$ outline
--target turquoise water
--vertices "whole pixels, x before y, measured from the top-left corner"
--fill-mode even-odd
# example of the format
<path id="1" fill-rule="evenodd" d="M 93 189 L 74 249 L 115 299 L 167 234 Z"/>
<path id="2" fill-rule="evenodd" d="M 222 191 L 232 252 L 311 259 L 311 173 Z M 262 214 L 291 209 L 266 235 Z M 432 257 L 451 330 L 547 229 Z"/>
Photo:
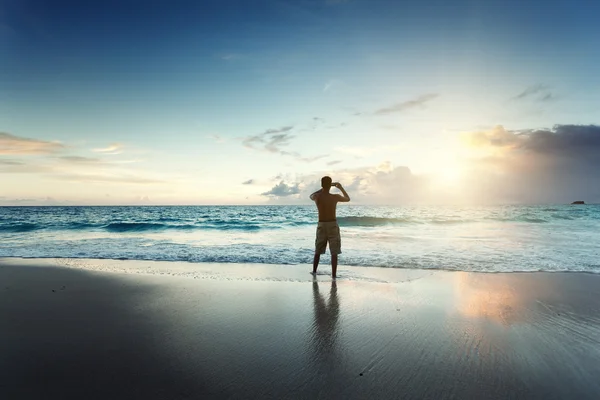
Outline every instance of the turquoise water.
<path id="1" fill-rule="evenodd" d="M 312 260 L 317 215 L 314 206 L 211 206 L 133 207 L 0 207 L 0 257 L 40 257 L 95 258 L 231 263 L 310 264 Z M 573 271 L 600 272 L 600 205 L 452 207 L 386 207 L 343 205 L 338 206 L 338 218 L 342 234 L 342 253 L 339 263 L 347 265 L 395 268 L 412 268 L 496 272 L 519 271 Z"/>

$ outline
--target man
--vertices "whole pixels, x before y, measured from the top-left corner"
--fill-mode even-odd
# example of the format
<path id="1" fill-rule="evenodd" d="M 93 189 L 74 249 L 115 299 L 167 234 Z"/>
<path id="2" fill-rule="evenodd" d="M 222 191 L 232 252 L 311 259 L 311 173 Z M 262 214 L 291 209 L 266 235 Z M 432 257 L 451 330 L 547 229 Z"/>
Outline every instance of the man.
<path id="1" fill-rule="evenodd" d="M 324 254 L 328 243 L 331 255 L 332 273 L 332 277 L 335 278 L 337 268 L 338 256 L 341 252 L 341 241 L 339 227 L 336 220 L 336 206 L 338 202 L 350 202 L 350 197 L 339 182 L 332 183 L 332 179 L 328 176 L 324 176 L 321 180 L 322 189 L 310 195 L 310 199 L 315 202 L 318 210 L 318 223 L 315 244 L 315 251 L 313 263 L 313 274 L 316 274 L 321 254 Z M 343 196 L 338 194 L 331 194 L 329 189 L 333 186 L 342 191 Z"/>

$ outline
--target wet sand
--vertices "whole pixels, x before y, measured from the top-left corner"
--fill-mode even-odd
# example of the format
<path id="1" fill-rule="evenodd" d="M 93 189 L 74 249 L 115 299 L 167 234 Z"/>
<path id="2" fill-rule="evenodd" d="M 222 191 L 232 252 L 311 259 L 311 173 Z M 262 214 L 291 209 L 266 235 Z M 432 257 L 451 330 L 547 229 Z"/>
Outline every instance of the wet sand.
<path id="1" fill-rule="evenodd" d="M 507 398 L 600 399 L 600 276 L 581 273 L 526 273 L 498 274 L 340 267 L 341 278 L 334 282 L 327 274 L 328 266 L 314 279 L 308 272 L 311 266 L 228 265 L 96 260 L 38 260 L 0 259 L 0 399 L 102 399 L 295 398 L 502 399 Z"/>

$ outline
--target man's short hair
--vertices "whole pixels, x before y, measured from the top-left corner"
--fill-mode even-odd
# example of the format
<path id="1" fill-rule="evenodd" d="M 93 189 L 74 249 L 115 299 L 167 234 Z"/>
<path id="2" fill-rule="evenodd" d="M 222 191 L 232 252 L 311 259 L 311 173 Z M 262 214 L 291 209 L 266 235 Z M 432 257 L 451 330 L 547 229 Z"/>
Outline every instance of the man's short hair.
<path id="1" fill-rule="evenodd" d="M 328 176 L 324 176 L 323 178 L 322 176 L 321 183 L 322 187 L 330 187 L 332 183 L 332 178 Z"/>

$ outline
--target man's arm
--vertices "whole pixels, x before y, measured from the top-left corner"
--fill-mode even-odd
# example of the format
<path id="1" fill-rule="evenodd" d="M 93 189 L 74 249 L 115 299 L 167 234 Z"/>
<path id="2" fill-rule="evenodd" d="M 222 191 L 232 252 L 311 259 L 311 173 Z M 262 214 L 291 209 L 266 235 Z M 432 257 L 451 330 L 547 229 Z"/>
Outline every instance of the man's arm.
<path id="1" fill-rule="evenodd" d="M 310 199 L 313 201 L 315 201 L 318 194 L 322 192 L 322 189 L 319 190 L 315 192 L 310 195 Z"/>
<path id="2" fill-rule="evenodd" d="M 350 197 L 349 196 L 343 187 L 340 183 L 336 182 L 334 185 L 342 192 L 343 196 L 337 195 L 339 199 L 340 202 L 348 202 L 350 201 Z"/>

